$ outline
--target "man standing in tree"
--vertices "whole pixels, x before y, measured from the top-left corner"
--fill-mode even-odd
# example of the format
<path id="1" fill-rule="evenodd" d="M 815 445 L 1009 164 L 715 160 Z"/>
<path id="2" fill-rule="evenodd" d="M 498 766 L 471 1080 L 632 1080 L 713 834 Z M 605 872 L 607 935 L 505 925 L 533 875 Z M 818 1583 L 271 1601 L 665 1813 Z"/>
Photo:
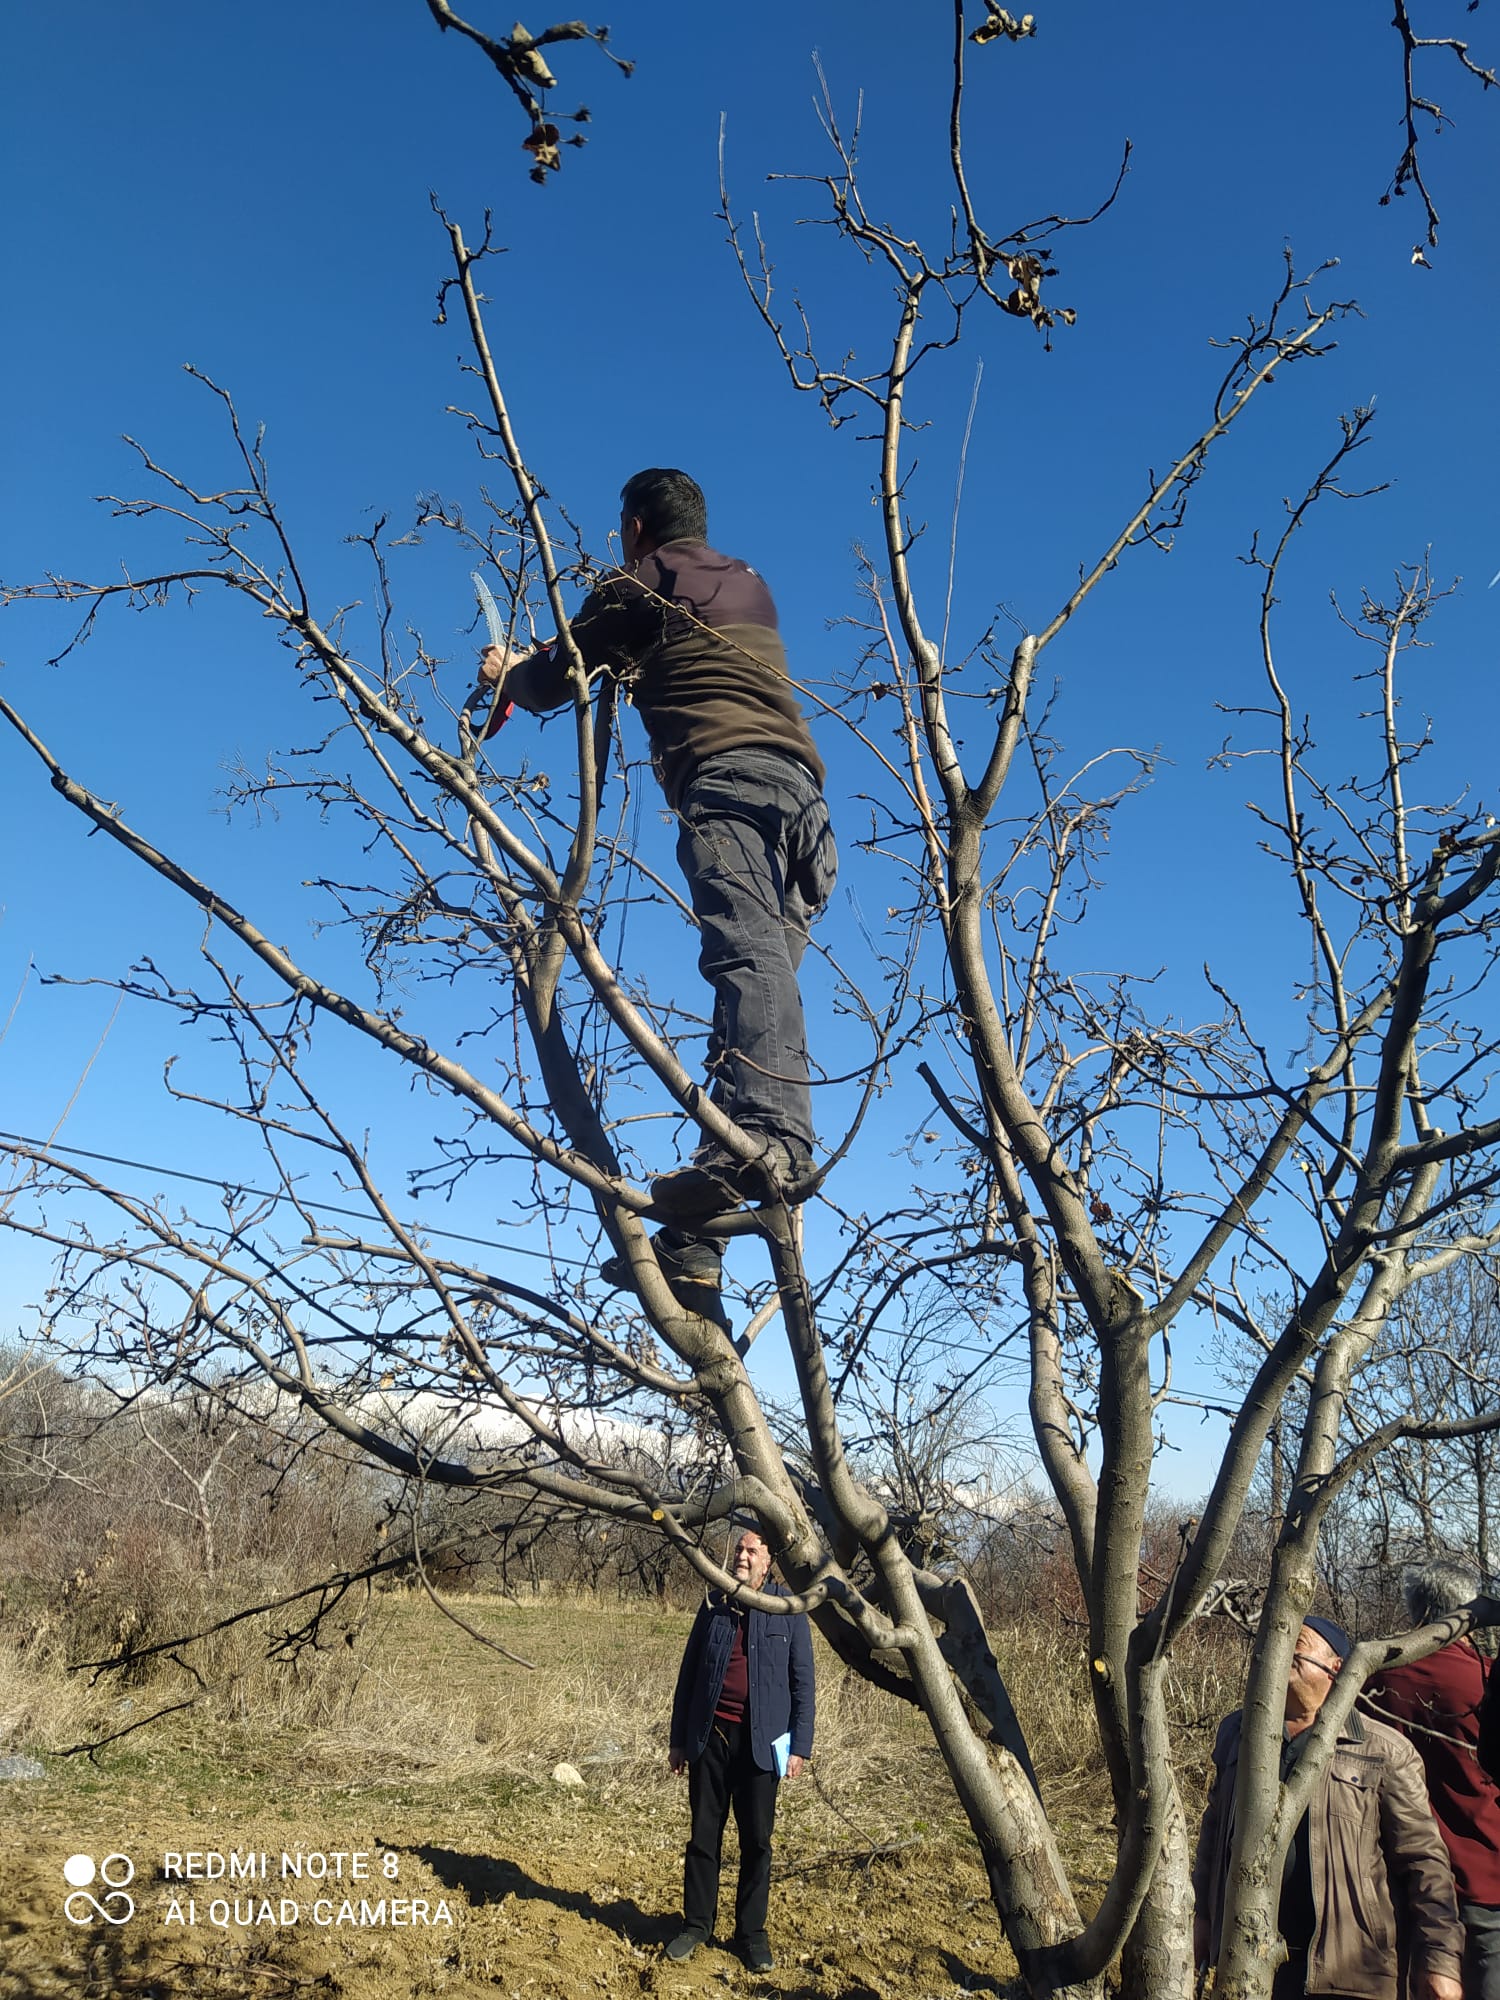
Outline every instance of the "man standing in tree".
<path id="1" fill-rule="evenodd" d="M 1463 1944 L 1448 1856 L 1431 1813 L 1418 1754 L 1397 1732 L 1354 1711 L 1349 1716 L 1286 1853 L 1276 1922 L 1289 1954 L 1275 1974 L 1272 1999 L 1397 2000 L 1399 1971 L 1398 1934 L 1410 1953 L 1408 2000 L 1464 2000 L 1460 1974 Z M 1213 1751 L 1214 1772 L 1193 1868 L 1195 1956 L 1201 1966 L 1218 1962 L 1233 1829 L 1241 1718 L 1237 1712 L 1222 1723 Z M 1316 1615 L 1303 1621 L 1288 1677 L 1281 1776 L 1289 1777 L 1351 1645 L 1348 1634 L 1332 1620 Z"/>
<path id="2" fill-rule="evenodd" d="M 774 1962 L 766 1934 L 774 1818 L 779 1775 L 796 1779 L 812 1751 L 816 1695 L 807 1616 L 740 1609 L 732 1598 L 713 1591 L 697 1613 L 679 1671 L 671 1718 L 669 1762 L 673 1774 L 688 1771 L 691 1829 L 685 1858 L 683 1929 L 667 1946 L 667 1957 L 683 1961 L 712 1936 L 717 1912 L 722 1838 L 731 1806 L 738 1831 L 740 1854 L 734 1945 L 751 1971 L 770 1971 Z M 766 1589 L 772 1556 L 760 1533 L 747 1528 L 738 1537 L 730 1568 L 737 1582 L 756 1591 Z"/>
<path id="3" fill-rule="evenodd" d="M 670 1225 L 655 1238 L 656 1255 L 681 1302 L 722 1322 L 719 1246 L 693 1227 L 746 1201 L 798 1200 L 811 1173 L 813 1134 L 805 1028 L 797 972 L 812 922 L 833 889 L 837 859 L 822 788 L 826 773 L 790 685 L 774 602 L 756 571 L 708 546 L 705 496 L 680 469 L 654 468 L 636 473 L 623 488 L 620 528 L 624 567 L 599 583 L 570 625 L 585 667 L 615 674 L 645 723 L 657 776 L 679 821 L 678 855 L 701 932 L 700 969 L 715 993 L 708 1059 L 712 1101 L 761 1144 L 750 1163 L 705 1140 L 687 1165 L 652 1182 L 655 1211 Z M 554 643 L 528 655 L 487 648 L 481 679 L 532 713 L 558 708 L 570 699 L 564 651 Z M 602 1269 L 610 1283 L 629 1284 L 628 1265 L 614 1257 Z"/>

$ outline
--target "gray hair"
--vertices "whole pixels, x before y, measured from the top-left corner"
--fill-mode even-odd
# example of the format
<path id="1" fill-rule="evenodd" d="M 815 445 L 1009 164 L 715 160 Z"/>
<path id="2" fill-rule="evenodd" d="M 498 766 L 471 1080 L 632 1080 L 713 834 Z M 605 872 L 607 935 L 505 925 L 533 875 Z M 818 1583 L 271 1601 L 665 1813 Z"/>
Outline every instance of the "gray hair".
<path id="1" fill-rule="evenodd" d="M 1477 1571 L 1463 1563 L 1446 1559 L 1438 1559 L 1408 1566 L 1403 1572 L 1401 1582 L 1408 1615 L 1416 1625 L 1428 1624 L 1451 1614 L 1480 1593 L 1481 1581 Z"/>

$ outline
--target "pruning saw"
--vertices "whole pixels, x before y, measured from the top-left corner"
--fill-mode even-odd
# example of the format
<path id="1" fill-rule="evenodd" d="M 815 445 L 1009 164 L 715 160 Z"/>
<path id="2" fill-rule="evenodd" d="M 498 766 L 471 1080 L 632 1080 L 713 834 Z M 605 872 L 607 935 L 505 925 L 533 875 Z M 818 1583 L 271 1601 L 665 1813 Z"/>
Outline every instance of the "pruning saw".
<path id="1" fill-rule="evenodd" d="M 477 570 L 470 575 L 478 603 L 485 620 L 491 645 L 504 651 L 508 643 L 505 623 L 498 605 L 482 573 Z M 504 697 L 504 679 L 494 685 L 492 702 L 480 734 L 482 740 L 507 722 L 514 710 L 514 703 Z"/>

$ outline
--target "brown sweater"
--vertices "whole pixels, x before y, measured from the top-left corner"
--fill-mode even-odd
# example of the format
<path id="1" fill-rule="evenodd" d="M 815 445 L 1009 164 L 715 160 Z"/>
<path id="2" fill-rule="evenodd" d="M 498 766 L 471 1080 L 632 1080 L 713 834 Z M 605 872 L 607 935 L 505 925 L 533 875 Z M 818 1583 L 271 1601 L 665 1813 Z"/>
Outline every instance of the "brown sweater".
<path id="1" fill-rule="evenodd" d="M 677 807 L 696 765 L 706 757 L 744 747 L 775 750 L 800 759 L 822 785 L 826 774 L 790 685 L 774 602 L 763 580 L 748 565 L 696 541 L 670 541 L 637 563 L 634 572 L 615 572 L 589 595 L 570 625 L 586 667 L 616 671 L 646 726 L 655 768 L 670 805 Z M 536 652 L 511 670 L 504 691 L 517 705 L 539 714 L 568 701 L 566 669 L 560 648 Z"/>

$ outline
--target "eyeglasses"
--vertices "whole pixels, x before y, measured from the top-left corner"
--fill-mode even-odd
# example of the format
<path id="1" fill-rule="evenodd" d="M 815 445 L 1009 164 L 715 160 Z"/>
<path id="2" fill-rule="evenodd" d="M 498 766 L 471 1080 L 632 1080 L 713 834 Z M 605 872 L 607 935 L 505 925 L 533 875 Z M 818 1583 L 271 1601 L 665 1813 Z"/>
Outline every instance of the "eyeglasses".
<path id="1" fill-rule="evenodd" d="M 1331 1679 L 1336 1678 L 1340 1669 L 1336 1667 L 1331 1668 L 1324 1662 L 1300 1653 L 1294 1653 L 1292 1662 L 1305 1668 L 1312 1668 L 1324 1673 Z"/>

